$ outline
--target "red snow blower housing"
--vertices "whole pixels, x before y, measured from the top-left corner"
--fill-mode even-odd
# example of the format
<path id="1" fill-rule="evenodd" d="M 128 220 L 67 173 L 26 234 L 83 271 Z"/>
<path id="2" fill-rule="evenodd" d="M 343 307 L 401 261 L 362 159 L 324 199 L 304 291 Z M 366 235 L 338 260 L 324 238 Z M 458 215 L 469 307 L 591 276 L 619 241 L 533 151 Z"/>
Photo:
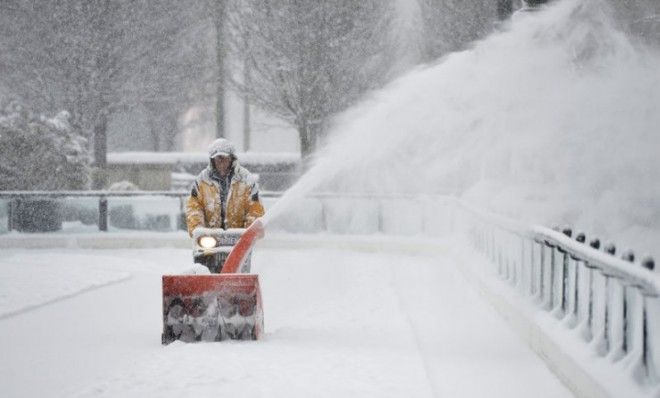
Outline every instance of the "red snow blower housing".
<path id="1" fill-rule="evenodd" d="M 200 228 L 195 230 L 193 237 L 193 254 L 195 261 L 206 265 L 212 273 L 204 275 L 163 275 L 162 280 L 163 302 L 163 323 L 162 344 L 168 344 L 176 340 L 188 342 L 203 341 L 219 341 L 228 339 L 255 340 L 260 338 L 263 332 L 263 312 L 258 275 L 249 273 L 251 251 L 255 242 L 264 235 L 263 224 L 259 218 L 249 228 L 228 230 Z"/>

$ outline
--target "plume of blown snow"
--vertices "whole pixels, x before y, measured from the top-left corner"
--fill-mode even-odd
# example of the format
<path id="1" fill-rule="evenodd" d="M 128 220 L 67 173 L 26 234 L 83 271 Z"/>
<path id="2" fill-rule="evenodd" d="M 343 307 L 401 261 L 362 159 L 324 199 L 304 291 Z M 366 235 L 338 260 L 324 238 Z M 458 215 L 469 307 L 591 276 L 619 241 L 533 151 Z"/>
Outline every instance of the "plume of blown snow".
<path id="1" fill-rule="evenodd" d="M 540 12 L 516 14 L 509 25 L 467 50 L 447 57 L 405 75 L 343 115 L 312 170 L 291 191 L 291 197 L 319 187 L 340 192 L 397 193 L 453 193 L 489 209 L 528 222 L 548 225 L 569 223 L 590 233 L 653 253 L 658 246 L 660 234 L 660 128 L 660 54 L 634 41 L 617 29 L 609 16 L 607 4 L 600 0 L 573 1 L 564 0 Z"/>

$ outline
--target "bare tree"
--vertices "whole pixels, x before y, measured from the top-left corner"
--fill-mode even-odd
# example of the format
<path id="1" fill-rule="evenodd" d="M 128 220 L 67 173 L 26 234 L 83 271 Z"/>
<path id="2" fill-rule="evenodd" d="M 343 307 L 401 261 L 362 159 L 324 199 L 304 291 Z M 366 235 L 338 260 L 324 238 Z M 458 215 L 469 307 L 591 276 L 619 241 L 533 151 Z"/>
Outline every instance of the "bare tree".
<path id="1" fill-rule="evenodd" d="M 225 90 L 226 86 L 225 81 L 226 56 L 225 39 L 226 0 L 210 0 L 213 12 L 211 13 L 215 36 L 215 40 L 216 80 L 215 84 L 216 88 L 216 104 L 215 108 L 216 128 L 216 137 L 220 138 L 225 136 Z"/>
<path id="2" fill-rule="evenodd" d="M 135 91 L 131 96 L 137 100 L 147 117 L 152 151 L 171 151 L 176 149 L 178 135 L 180 131 L 178 121 L 182 113 L 194 105 L 211 103 L 217 93 L 212 89 L 217 77 L 212 51 L 209 46 L 211 25 L 204 8 L 198 8 L 195 14 L 189 15 L 190 20 L 199 22 L 193 26 L 183 27 L 172 23 L 163 25 L 166 29 L 162 34 L 170 40 L 161 39 L 155 42 L 150 55 L 140 62 L 140 70 L 135 75 L 136 81 L 130 84 Z M 175 22 L 178 17 L 173 15 L 170 22 Z"/>
<path id="3" fill-rule="evenodd" d="M 95 166 L 104 167 L 106 162 L 107 140 L 106 133 L 109 115 L 142 104 L 154 112 L 170 112 L 173 106 L 178 106 L 185 102 L 206 76 L 202 69 L 207 65 L 198 65 L 182 54 L 180 36 L 198 28 L 199 19 L 207 16 L 192 0 L 143 0 L 139 1 L 119 0 L 75 0 L 44 2 L 36 0 L 4 0 L 0 6 L 0 79 L 9 92 L 34 108 L 49 112 L 66 109 L 72 114 L 72 123 L 93 139 Z M 160 118 L 171 124 L 172 119 Z"/>
<path id="4" fill-rule="evenodd" d="M 304 158 L 314 152 L 318 139 L 325 131 L 330 117 L 345 109 L 367 90 L 383 83 L 391 65 L 388 56 L 389 24 L 392 14 L 392 4 L 376 0 L 336 0 L 318 1 L 292 0 L 229 0 L 227 7 L 227 40 L 232 59 L 237 62 L 236 72 L 249 68 L 249 84 L 244 84 L 243 73 L 232 75 L 232 85 L 241 93 L 248 96 L 252 103 L 286 120 L 297 128 Z"/>
<path id="5" fill-rule="evenodd" d="M 499 20 L 504 20 L 508 18 L 513 13 L 514 5 L 514 0 L 497 0 L 496 5 L 497 15 Z"/>

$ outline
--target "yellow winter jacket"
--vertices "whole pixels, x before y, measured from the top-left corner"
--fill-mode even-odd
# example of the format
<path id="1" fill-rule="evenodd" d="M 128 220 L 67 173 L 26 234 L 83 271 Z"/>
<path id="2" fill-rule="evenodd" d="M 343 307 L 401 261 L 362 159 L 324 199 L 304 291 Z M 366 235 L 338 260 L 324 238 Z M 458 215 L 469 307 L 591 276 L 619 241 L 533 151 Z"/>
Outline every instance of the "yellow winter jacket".
<path id="1" fill-rule="evenodd" d="M 192 238 L 192 232 L 196 227 L 219 228 L 247 228 L 255 219 L 264 215 L 264 208 L 260 201 L 256 179 L 244 168 L 235 162 L 230 175 L 230 180 L 226 203 L 221 203 L 219 177 L 211 164 L 198 175 L 192 187 L 191 194 L 187 199 L 186 212 L 187 230 Z"/>

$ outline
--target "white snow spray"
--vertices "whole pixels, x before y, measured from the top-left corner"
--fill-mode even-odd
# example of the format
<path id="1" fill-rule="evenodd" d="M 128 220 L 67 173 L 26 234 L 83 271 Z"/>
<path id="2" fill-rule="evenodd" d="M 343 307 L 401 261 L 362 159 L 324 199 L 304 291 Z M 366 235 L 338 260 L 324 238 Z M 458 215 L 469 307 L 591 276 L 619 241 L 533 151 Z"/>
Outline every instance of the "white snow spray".
<path id="1" fill-rule="evenodd" d="M 469 50 L 453 54 L 404 76 L 341 116 L 326 147 L 320 152 L 314 167 L 269 211 L 266 221 L 300 215 L 300 198 L 317 189 L 343 193 L 452 193 L 498 212 L 534 223 L 571 225 L 633 247 L 652 252 L 657 249 L 660 232 L 660 158 L 657 153 L 660 143 L 660 54 L 616 30 L 603 0 L 567 1 L 556 2 L 542 12 L 516 14 L 504 29 L 477 43 Z"/>

